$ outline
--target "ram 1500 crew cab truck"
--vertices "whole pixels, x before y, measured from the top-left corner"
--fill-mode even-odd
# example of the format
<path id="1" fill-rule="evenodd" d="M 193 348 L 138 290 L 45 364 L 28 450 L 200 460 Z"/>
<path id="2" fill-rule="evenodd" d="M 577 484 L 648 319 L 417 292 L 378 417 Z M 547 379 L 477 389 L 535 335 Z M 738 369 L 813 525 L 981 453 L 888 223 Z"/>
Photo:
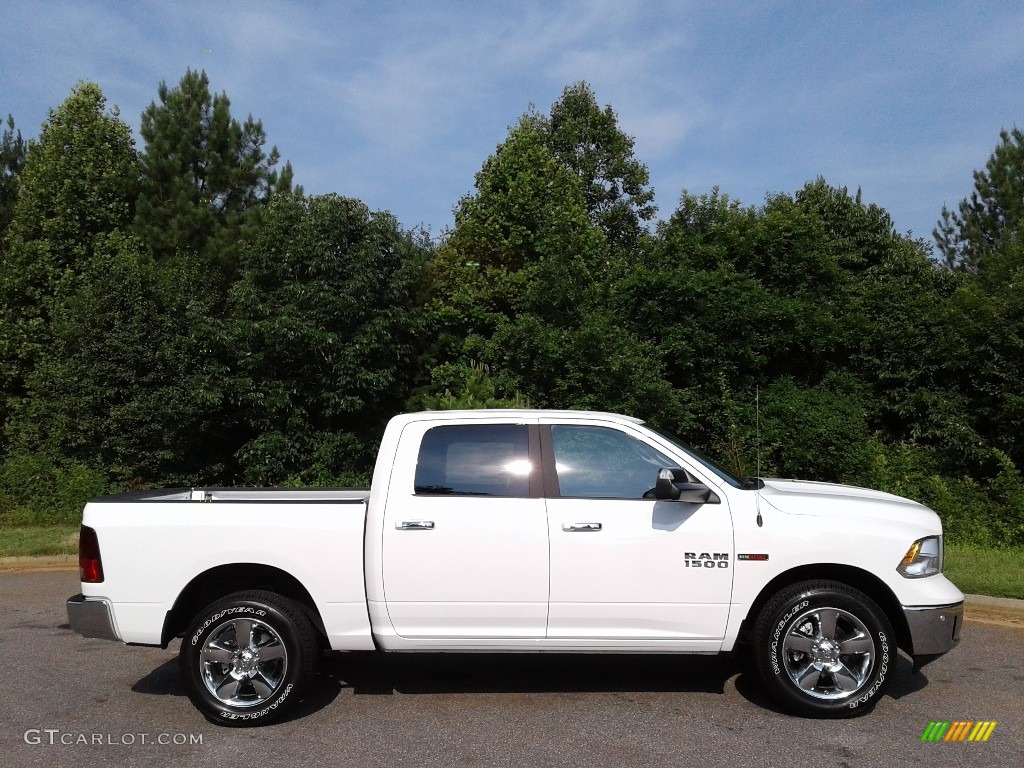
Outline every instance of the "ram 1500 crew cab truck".
<path id="1" fill-rule="evenodd" d="M 747 647 L 764 686 L 790 711 L 809 716 L 849 716 L 868 710 L 885 691 L 900 647 L 920 665 L 950 650 L 960 640 L 963 594 L 942 574 L 942 529 L 938 515 L 920 504 L 887 493 L 827 483 L 736 478 L 673 438 L 629 417 L 598 412 L 482 410 L 397 415 L 386 428 L 369 491 L 316 489 L 185 489 L 118 494 L 91 501 L 85 506 L 80 546 L 81 593 L 68 600 L 69 623 L 82 635 L 164 647 L 180 636 L 180 670 L 191 701 L 210 719 L 230 726 L 269 722 L 302 697 L 322 651 L 524 651 L 719 654 Z"/>

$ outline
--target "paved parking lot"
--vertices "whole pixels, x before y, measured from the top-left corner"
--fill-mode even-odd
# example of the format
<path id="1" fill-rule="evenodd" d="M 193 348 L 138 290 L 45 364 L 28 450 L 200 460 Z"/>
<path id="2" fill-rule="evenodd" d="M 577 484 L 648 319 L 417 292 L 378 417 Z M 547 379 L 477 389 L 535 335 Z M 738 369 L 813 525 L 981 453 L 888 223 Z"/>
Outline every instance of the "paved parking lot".
<path id="1" fill-rule="evenodd" d="M 327 659 L 314 694 L 285 722 L 257 729 L 233 730 L 210 725 L 192 707 L 178 682 L 175 647 L 166 651 L 80 638 L 67 627 L 63 601 L 78 590 L 75 571 L 0 574 L 0 651 L 4 659 L 4 704 L 0 712 L 1 763 L 14 766 L 197 765 L 509 766 L 835 766 L 879 765 L 1024 766 L 1024 629 L 968 622 L 961 646 L 914 677 L 905 658 L 898 667 L 889 693 L 869 716 L 846 721 L 819 721 L 794 718 L 777 712 L 752 679 L 729 660 L 712 657 L 522 655 L 354 655 Z M 987 743 L 920 743 L 921 733 L 932 720 L 998 720 L 998 724 Z"/>

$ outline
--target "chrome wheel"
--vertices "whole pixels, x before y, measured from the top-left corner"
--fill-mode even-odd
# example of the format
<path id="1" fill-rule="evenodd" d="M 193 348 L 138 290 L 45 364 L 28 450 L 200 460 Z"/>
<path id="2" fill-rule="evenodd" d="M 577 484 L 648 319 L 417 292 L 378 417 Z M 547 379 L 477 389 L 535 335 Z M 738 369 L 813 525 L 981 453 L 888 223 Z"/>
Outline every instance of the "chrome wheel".
<path id="1" fill-rule="evenodd" d="M 875 646 L 871 634 L 861 619 L 846 610 L 832 607 L 819 607 L 806 610 L 789 624 L 782 640 L 782 658 L 786 672 L 793 683 L 808 696 L 827 701 L 836 701 L 850 697 L 859 692 L 871 678 L 874 665 Z"/>
<path id="2" fill-rule="evenodd" d="M 280 687 L 286 676 L 288 664 L 287 651 L 280 635 L 268 624 L 257 619 L 239 618 L 228 621 L 215 629 L 203 645 L 200 654 L 200 673 L 208 691 L 224 704 L 243 708 L 256 706 L 271 698 Z"/>

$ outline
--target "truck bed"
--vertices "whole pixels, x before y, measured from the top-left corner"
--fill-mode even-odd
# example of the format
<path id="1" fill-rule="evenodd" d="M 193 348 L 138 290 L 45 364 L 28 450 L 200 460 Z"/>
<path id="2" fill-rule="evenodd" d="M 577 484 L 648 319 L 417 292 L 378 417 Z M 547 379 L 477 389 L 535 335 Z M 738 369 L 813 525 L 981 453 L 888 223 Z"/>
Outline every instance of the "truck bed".
<path id="1" fill-rule="evenodd" d="M 169 639 L 162 627 L 181 596 L 228 583 L 224 566 L 242 565 L 256 583 L 270 583 L 276 578 L 294 579 L 307 590 L 323 622 L 325 634 L 334 650 L 371 650 L 373 646 L 367 612 L 363 567 L 364 537 L 369 489 L 311 488 L 221 488 L 205 487 L 150 490 L 109 495 L 89 501 L 83 513 L 83 524 L 95 530 L 103 557 L 104 581 L 82 584 L 84 596 L 109 601 L 118 638 L 128 643 L 164 645 Z"/>
<path id="2" fill-rule="evenodd" d="M 200 501 L 256 501 L 277 502 L 292 501 L 307 502 L 364 503 L 369 499 L 370 488 L 305 488 L 269 487 L 265 488 L 251 487 L 192 487 L 135 491 L 107 495 L 93 500 L 93 503 L 125 503 Z"/>

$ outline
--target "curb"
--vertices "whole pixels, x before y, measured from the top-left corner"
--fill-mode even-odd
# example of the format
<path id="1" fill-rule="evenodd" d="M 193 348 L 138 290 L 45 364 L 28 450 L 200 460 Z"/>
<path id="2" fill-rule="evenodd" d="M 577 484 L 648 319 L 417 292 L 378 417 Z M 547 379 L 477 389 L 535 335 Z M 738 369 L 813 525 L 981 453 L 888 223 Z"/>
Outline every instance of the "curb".
<path id="1" fill-rule="evenodd" d="M 988 596 L 967 594 L 965 597 L 965 607 L 994 609 L 1002 611 L 1020 612 L 1024 614 L 1024 600 L 1009 598 L 992 597 Z"/>
<path id="2" fill-rule="evenodd" d="M 32 572 L 70 570 L 78 570 L 78 555 L 66 555 L 36 556 L 18 556 L 0 557 L 0 572 Z"/>
<path id="3" fill-rule="evenodd" d="M 969 621 L 975 621 L 1015 626 L 1024 626 L 1024 600 L 1008 598 L 1004 598 L 967 594 L 965 598 L 965 619 Z"/>

